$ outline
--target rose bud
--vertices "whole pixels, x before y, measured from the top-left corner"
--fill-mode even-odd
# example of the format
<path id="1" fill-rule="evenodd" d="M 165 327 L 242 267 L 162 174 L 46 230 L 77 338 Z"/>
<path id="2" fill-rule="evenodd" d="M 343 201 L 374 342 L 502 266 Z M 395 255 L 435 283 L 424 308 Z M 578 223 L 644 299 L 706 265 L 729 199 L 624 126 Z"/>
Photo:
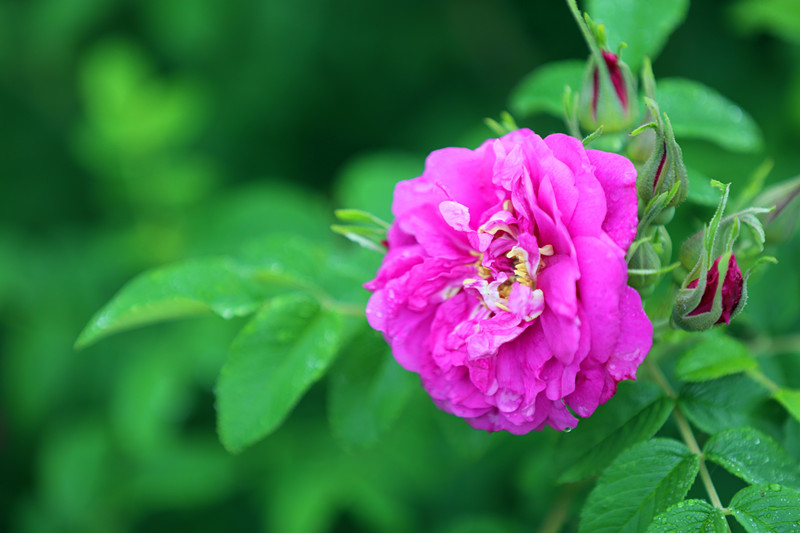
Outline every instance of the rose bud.
<path id="1" fill-rule="evenodd" d="M 721 261 L 728 254 L 718 257 L 707 271 L 687 284 L 686 288 L 682 289 L 677 299 L 673 314 L 673 319 L 678 326 L 689 331 L 703 331 L 723 322 L 729 324 L 731 319 L 741 311 L 746 301 L 746 287 L 745 280 L 733 254 L 728 255 L 727 261 Z M 718 266 L 723 262 L 723 267 Z"/>
<path id="2" fill-rule="evenodd" d="M 688 193 L 689 184 L 687 170 L 683 160 L 681 148 L 676 141 L 670 121 L 666 115 L 660 116 L 657 105 L 653 102 L 649 101 L 653 105 L 654 127 L 656 137 L 653 151 L 639 172 L 637 180 L 637 191 L 642 205 L 647 205 L 654 197 L 672 190 L 675 185 L 679 184 L 677 193 L 666 203 L 664 212 L 658 222 L 663 224 L 669 222 L 674 212 L 673 208 L 682 203 Z"/>
<path id="3" fill-rule="evenodd" d="M 651 240 L 644 242 L 635 249 L 628 260 L 629 277 L 628 284 L 636 289 L 643 298 L 652 294 L 655 288 L 663 277 L 662 266 L 669 264 L 672 252 L 672 242 L 669 234 L 664 226 L 655 226 Z"/>
<path id="4" fill-rule="evenodd" d="M 579 102 L 579 119 L 582 127 L 588 131 L 593 131 L 602 126 L 604 133 L 612 133 L 624 130 L 632 124 L 637 110 L 635 102 L 636 90 L 635 79 L 629 67 L 615 54 L 605 50 L 596 49 L 590 56 L 588 60 Z"/>

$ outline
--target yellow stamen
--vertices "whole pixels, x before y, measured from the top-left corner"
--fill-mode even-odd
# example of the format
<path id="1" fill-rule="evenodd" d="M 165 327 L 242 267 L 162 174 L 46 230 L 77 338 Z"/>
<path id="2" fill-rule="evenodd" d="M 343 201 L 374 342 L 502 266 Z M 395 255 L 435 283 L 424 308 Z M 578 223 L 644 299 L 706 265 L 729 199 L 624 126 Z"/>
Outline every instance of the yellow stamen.
<path id="1" fill-rule="evenodd" d="M 507 312 L 510 312 L 510 309 L 504 304 L 500 302 L 496 302 L 495 305 L 498 308 Z"/>

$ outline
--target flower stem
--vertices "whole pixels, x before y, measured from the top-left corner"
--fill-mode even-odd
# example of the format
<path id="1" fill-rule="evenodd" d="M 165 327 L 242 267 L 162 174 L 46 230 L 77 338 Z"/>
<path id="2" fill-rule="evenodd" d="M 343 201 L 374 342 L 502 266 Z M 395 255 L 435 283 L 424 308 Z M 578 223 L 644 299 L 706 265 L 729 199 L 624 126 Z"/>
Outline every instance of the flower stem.
<path id="1" fill-rule="evenodd" d="M 691 451 L 697 455 L 699 460 L 699 473 L 703 484 L 713 506 L 724 511 L 725 509 L 720 500 L 712 481 L 705 462 L 703 453 L 700 449 L 689 424 L 677 405 L 672 413 L 676 421 L 680 433 L 684 441 Z"/>
<path id="2" fill-rule="evenodd" d="M 774 395 L 780 388 L 777 384 L 770 379 L 758 368 L 746 370 L 746 375 L 766 388 Z"/>
<path id="3" fill-rule="evenodd" d="M 704 455 L 697 442 L 690 425 L 677 404 L 676 404 L 672 412 L 674 418 L 682 439 L 687 446 L 699 459 L 699 473 L 701 480 L 713 506 L 725 512 L 728 510 L 723 506 L 717 493 L 705 462 Z M 656 382 L 665 392 L 670 398 L 677 399 L 678 395 L 669 383 L 660 368 L 655 364 L 649 364 L 647 367 Z"/>

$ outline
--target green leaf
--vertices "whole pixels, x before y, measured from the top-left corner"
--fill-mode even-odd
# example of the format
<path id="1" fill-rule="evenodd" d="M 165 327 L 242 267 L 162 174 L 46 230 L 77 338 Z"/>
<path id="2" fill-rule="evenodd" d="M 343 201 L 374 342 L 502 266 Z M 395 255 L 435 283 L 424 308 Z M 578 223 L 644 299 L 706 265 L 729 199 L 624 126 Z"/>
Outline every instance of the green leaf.
<path id="1" fill-rule="evenodd" d="M 381 336 L 376 332 L 368 330 L 358 337 L 343 350 L 344 355 L 338 366 L 331 371 L 329 379 L 329 417 L 333 433 L 348 446 L 354 448 L 366 448 L 377 444 L 396 419 L 414 389 L 419 387 L 418 377 L 402 368 L 394 359 Z"/>
<path id="2" fill-rule="evenodd" d="M 529 116 L 541 112 L 547 113 L 561 118 L 564 114 L 563 98 L 566 85 L 571 87 L 574 92 L 580 91 L 585 65 L 584 61 L 572 60 L 544 64 L 529 74 L 514 88 L 509 99 L 509 105 L 513 113 L 521 117 Z"/>
<path id="3" fill-rule="evenodd" d="M 726 335 L 714 331 L 704 337 L 701 342 L 685 352 L 677 361 L 675 369 L 676 377 L 685 381 L 704 381 L 742 372 L 756 367 L 757 363 L 749 349 L 745 344 Z"/>
<path id="4" fill-rule="evenodd" d="M 561 445 L 561 456 L 568 467 L 558 479 L 560 483 L 576 481 L 599 474 L 623 450 L 654 435 L 664 424 L 674 405 L 673 400 L 664 396 L 660 388 L 649 383 L 623 382 L 619 384 L 617 393 L 607 404 L 600 406 L 594 414 L 580 423 L 574 431 L 563 434 Z"/>
<path id="5" fill-rule="evenodd" d="M 216 387 L 218 418 L 218 431 L 223 444 L 230 452 L 236 452 L 264 437 L 276 429 L 310 386 L 323 375 L 341 347 L 344 335 L 343 316 L 323 308 L 316 300 L 304 293 L 293 293 L 276 297 L 255 316 L 241 331 L 232 344 L 228 359 L 223 367 Z"/>
<path id="6" fill-rule="evenodd" d="M 646 533 L 700 532 L 705 533 L 726 533 L 728 529 L 725 517 L 721 509 L 715 508 L 705 501 L 693 499 L 680 502 L 672 506 L 654 519 Z"/>
<path id="7" fill-rule="evenodd" d="M 645 56 L 655 60 L 671 33 L 684 21 L 689 5 L 689 0 L 666 0 L 652 1 L 630 0 L 590 0 L 587 4 L 587 10 L 594 21 L 605 24 L 608 46 L 615 52 L 623 41 L 629 46 L 623 51 L 623 58 L 634 73 L 638 70 Z"/>
<path id="8" fill-rule="evenodd" d="M 757 485 L 745 488 L 735 494 L 730 503 L 729 508 L 736 519 L 748 533 L 795 533 L 800 526 L 800 492 L 773 483 L 768 485 Z"/>
<path id="9" fill-rule="evenodd" d="M 335 216 L 340 220 L 347 222 L 351 222 L 365 224 L 370 224 L 384 229 L 384 231 L 389 228 L 389 223 L 366 211 L 355 209 L 336 209 L 334 212 Z"/>
<path id="10" fill-rule="evenodd" d="M 141 274 L 128 283 L 92 318 L 75 343 L 76 348 L 82 348 L 108 335 L 143 325 L 171 319 L 201 315 L 213 312 L 225 318 L 248 315 L 254 312 L 262 302 L 266 293 L 265 288 L 254 281 L 249 270 L 229 258 L 202 258 L 183 262 L 155 269 Z"/>
<path id="11" fill-rule="evenodd" d="M 698 82 L 681 78 L 660 79 L 657 86 L 657 100 L 662 111 L 669 115 L 676 137 L 681 138 L 697 138 L 713 142 L 731 151 L 754 152 L 762 148 L 762 136 L 760 130 L 752 117 L 735 104 L 716 91 Z"/>
<path id="12" fill-rule="evenodd" d="M 761 385 L 748 377 L 740 374 L 709 381 L 688 384 L 680 389 L 679 405 L 682 411 L 693 424 L 708 434 L 714 434 L 728 428 L 752 425 L 758 421 L 751 413 L 759 405 L 769 398 L 769 391 Z"/>
<path id="13" fill-rule="evenodd" d="M 784 388 L 780 388 L 773 396 L 796 420 L 800 421 L 800 391 L 798 390 Z"/>
<path id="14" fill-rule="evenodd" d="M 589 496 L 581 514 L 579 532 L 604 533 L 629 532 L 644 532 L 655 516 L 683 498 L 693 483 L 699 469 L 699 459 L 683 444 L 671 439 L 654 439 L 636 445 L 620 454 L 603 473 Z"/>
<path id="15" fill-rule="evenodd" d="M 731 19 L 741 32 L 752 33 L 759 31 L 766 31 L 796 44 L 800 44 L 800 5 L 794 0 L 740 0 L 730 9 Z"/>
<path id="16" fill-rule="evenodd" d="M 791 488 L 800 489 L 800 465 L 776 442 L 770 436 L 751 428 L 737 428 L 723 431 L 712 436 L 704 446 L 704 454 L 710 460 L 722 466 L 731 473 L 752 484 L 767 483 L 778 483 Z"/>
<path id="17" fill-rule="evenodd" d="M 688 176 L 690 184 L 687 200 L 698 205 L 715 208 L 719 202 L 719 191 L 712 186 L 710 178 L 695 168 L 687 167 Z"/>

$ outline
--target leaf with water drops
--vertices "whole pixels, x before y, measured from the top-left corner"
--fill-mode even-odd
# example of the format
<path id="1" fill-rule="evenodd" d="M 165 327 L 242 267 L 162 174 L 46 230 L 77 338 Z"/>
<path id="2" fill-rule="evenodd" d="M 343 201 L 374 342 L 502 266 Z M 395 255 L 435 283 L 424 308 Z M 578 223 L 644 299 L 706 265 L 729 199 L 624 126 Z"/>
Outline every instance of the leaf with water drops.
<path id="1" fill-rule="evenodd" d="M 574 93 L 580 92 L 585 65 L 583 61 L 572 60 L 544 64 L 523 79 L 512 92 L 510 98 L 510 109 L 516 115 L 522 117 L 530 116 L 540 112 L 548 113 L 561 118 L 564 114 L 564 105 L 563 100 L 566 87 L 570 87 Z"/>
<path id="2" fill-rule="evenodd" d="M 731 473 L 752 484 L 776 482 L 788 487 L 800 489 L 800 465 L 775 441 L 769 436 L 752 428 L 728 429 L 712 436 L 703 447 L 706 458 L 722 466 Z"/>
<path id="3" fill-rule="evenodd" d="M 277 428 L 311 385 L 323 376 L 342 345 L 344 338 L 344 320 L 340 314 L 323 308 L 315 299 L 304 292 L 277 296 L 245 325 L 233 342 L 226 362 L 222 369 L 216 388 L 219 435 L 224 446 L 231 452 L 238 451 L 264 437 Z"/>
<path id="4" fill-rule="evenodd" d="M 663 513 L 656 517 L 647 530 L 647 533 L 673 533 L 677 532 L 724 533 L 728 530 L 726 520 L 722 510 L 715 508 L 705 501 L 693 499 L 680 502 L 670 507 Z"/>
<path id="5" fill-rule="evenodd" d="M 750 486 L 734 494 L 729 506 L 732 514 L 748 533 L 797 533 L 800 529 L 800 493 L 787 487 L 774 483 Z"/>
<path id="6" fill-rule="evenodd" d="M 575 481 L 599 474 L 623 450 L 654 435 L 665 423 L 674 405 L 674 401 L 664 396 L 660 388 L 652 384 L 644 383 L 620 382 L 617 393 L 608 403 L 599 407 L 593 415 L 580 423 L 574 431 L 563 435 L 561 439 L 560 456 L 567 466 L 558 481 L 562 483 Z"/>
<path id="7" fill-rule="evenodd" d="M 726 335 L 712 331 L 698 344 L 685 352 L 678 360 L 675 367 L 676 378 L 686 381 L 703 381 L 719 378 L 727 375 L 739 373 L 757 366 L 757 362 L 747 346 L 743 343 Z"/>
<path id="8" fill-rule="evenodd" d="M 681 410 L 692 423 L 708 434 L 714 434 L 725 429 L 736 427 L 755 425 L 759 420 L 752 412 L 769 398 L 769 390 L 742 373 L 713 380 L 686 384 L 680 389 L 679 404 Z"/>
<path id="9" fill-rule="evenodd" d="M 254 312 L 266 297 L 267 287 L 254 280 L 251 270 L 231 259 L 218 257 L 191 260 L 155 269 L 141 274 L 125 285 L 92 319 L 76 340 L 76 347 L 84 347 L 108 335 L 143 325 L 173 319 L 215 313 L 225 318 L 247 315 Z"/>
<path id="10" fill-rule="evenodd" d="M 668 115 L 677 138 L 693 138 L 707 140 L 731 151 L 754 152 L 761 149 L 763 142 L 760 130 L 752 117 L 731 101 L 713 89 L 695 81 L 681 78 L 668 78 L 657 81 L 657 100 L 661 110 Z"/>
<path id="11" fill-rule="evenodd" d="M 653 439 L 647 442 L 640 443 L 621 453 L 600 477 L 596 486 L 590 494 L 581 515 L 579 533 L 587 533 L 644 532 L 655 516 L 683 498 L 693 483 L 698 471 L 699 459 L 682 443 L 669 439 Z"/>

